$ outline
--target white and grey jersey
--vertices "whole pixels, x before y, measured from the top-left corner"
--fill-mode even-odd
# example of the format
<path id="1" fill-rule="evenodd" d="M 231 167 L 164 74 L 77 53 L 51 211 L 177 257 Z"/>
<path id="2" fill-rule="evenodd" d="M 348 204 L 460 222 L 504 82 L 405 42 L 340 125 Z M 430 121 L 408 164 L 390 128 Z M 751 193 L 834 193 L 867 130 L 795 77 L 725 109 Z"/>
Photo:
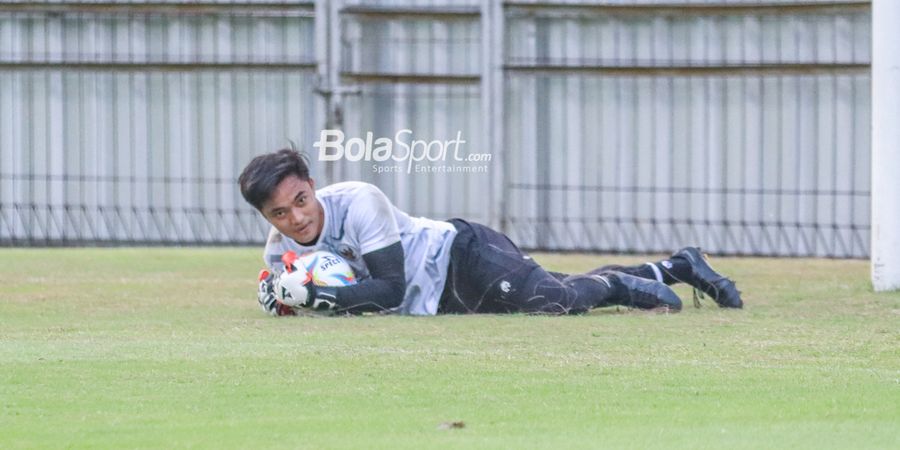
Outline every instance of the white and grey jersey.
<path id="1" fill-rule="evenodd" d="M 284 269 L 281 256 L 289 250 L 299 253 L 315 250 L 326 250 L 340 255 L 347 260 L 360 281 L 371 276 L 362 255 L 387 247 L 399 241 L 403 247 L 406 289 L 402 303 L 391 312 L 418 315 L 432 315 L 436 313 L 447 275 L 451 246 L 457 230 L 448 222 L 410 216 L 393 205 L 381 190 L 371 184 L 360 182 L 341 182 L 316 190 L 316 196 L 324 210 L 324 222 L 322 231 L 316 244 L 312 246 L 303 246 L 272 228 L 264 252 L 265 263 L 273 271 L 280 274 Z"/>

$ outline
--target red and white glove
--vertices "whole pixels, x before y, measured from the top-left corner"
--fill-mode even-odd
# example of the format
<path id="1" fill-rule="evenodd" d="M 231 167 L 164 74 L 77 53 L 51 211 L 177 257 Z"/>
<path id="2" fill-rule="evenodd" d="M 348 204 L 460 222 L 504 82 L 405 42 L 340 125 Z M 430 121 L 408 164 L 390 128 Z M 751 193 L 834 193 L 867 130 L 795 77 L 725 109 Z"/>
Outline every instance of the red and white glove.
<path id="1" fill-rule="evenodd" d="M 295 315 L 295 311 L 290 307 L 278 301 L 275 287 L 277 283 L 278 277 L 266 270 L 262 269 L 259 274 L 258 303 L 264 312 L 272 316 Z"/>

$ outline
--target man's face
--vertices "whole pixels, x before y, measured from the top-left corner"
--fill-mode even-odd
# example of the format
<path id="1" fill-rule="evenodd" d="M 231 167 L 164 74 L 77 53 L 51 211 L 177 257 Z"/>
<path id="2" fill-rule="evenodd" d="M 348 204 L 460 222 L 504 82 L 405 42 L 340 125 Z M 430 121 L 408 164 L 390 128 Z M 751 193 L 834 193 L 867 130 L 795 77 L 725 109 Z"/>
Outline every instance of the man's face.
<path id="1" fill-rule="evenodd" d="M 295 175 L 290 175 L 280 182 L 270 197 L 263 205 L 261 211 L 264 216 L 278 231 L 300 243 L 311 243 L 316 241 L 323 228 L 324 216 L 324 210 L 315 196 L 315 188 L 313 179 L 302 180 Z"/>

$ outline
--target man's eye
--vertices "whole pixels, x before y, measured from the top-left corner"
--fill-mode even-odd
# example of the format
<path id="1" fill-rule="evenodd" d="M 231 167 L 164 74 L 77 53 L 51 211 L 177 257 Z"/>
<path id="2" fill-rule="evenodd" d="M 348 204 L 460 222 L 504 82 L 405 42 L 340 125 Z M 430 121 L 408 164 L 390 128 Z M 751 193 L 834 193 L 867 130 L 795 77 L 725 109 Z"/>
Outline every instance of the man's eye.
<path id="1" fill-rule="evenodd" d="M 284 216 L 284 211 L 279 211 L 274 214 L 274 217 L 279 218 Z"/>

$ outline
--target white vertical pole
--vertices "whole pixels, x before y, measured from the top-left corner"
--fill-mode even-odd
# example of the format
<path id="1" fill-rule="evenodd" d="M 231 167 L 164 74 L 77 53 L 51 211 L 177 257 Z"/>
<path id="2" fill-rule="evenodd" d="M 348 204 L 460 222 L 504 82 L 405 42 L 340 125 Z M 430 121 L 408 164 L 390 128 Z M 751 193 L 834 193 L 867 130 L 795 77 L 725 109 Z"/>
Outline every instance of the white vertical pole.
<path id="1" fill-rule="evenodd" d="M 314 1 L 314 38 L 316 66 L 315 86 L 313 91 L 316 95 L 315 109 L 317 128 L 313 130 L 312 140 L 319 140 L 320 128 L 331 128 L 332 114 L 332 107 L 330 94 L 326 92 L 332 88 L 330 81 L 331 62 L 330 57 L 331 48 L 330 33 L 330 8 L 327 1 Z M 312 168 L 312 176 L 321 188 L 335 181 L 332 173 L 323 174 L 319 172 L 320 165 L 317 154 L 308 143 L 302 143 L 300 147 L 309 152 Z M 327 163 L 327 172 L 333 172 L 333 163 Z M 302 45 L 298 41 L 291 45 Z"/>
<path id="2" fill-rule="evenodd" d="M 900 25 L 900 0 L 874 0 L 872 8 L 872 35 L 873 39 L 872 66 L 872 168 L 871 266 L 873 287 L 877 291 L 900 289 Z"/>
<path id="3" fill-rule="evenodd" d="M 317 0 L 314 5 L 315 28 L 316 42 L 315 46 L 317 63 L 316 82 L 316 91 L 322 96 L 324 112 L 323 128 L 330 129 L 343 129 L 343 124 L 338 111 L 342 106 L 341 97 L 343 90 L 340 84 L 341 44 L 341 34 L 340 11 L 343 5 L 343 0 Z M 317 173 L 312 174 L 320 188 L 340 180 L 336 171 L 338 162 L 325 162 L 325 174 Z M 314 167 L 319 167 L 321 163 L 317 162 L 318 152 L 313 152 L 309 155 Z M 317 140 L 320 134 L 317 129 L 313 138 Z M 312 148 L 303 148 L 308 152 Z"/>
<path id="4" fill-rule="evenodd" d="M 481 79 L 481 100 L 486 148 L 477 150 L 481 153 L 488 153 L 492 155 L 492 159 L 488 167 L 492 176 L 489 191 L 490 215 L 488 224 L 508 234 L 507 213 L 507 184 L 508 178 L 507 159 L 511 156 L 505 146 L 504 105 L 505 88 L 503 71 L 505 24 L 502 0 L 482 0 L 480 14 L 482 38 Z"/>

